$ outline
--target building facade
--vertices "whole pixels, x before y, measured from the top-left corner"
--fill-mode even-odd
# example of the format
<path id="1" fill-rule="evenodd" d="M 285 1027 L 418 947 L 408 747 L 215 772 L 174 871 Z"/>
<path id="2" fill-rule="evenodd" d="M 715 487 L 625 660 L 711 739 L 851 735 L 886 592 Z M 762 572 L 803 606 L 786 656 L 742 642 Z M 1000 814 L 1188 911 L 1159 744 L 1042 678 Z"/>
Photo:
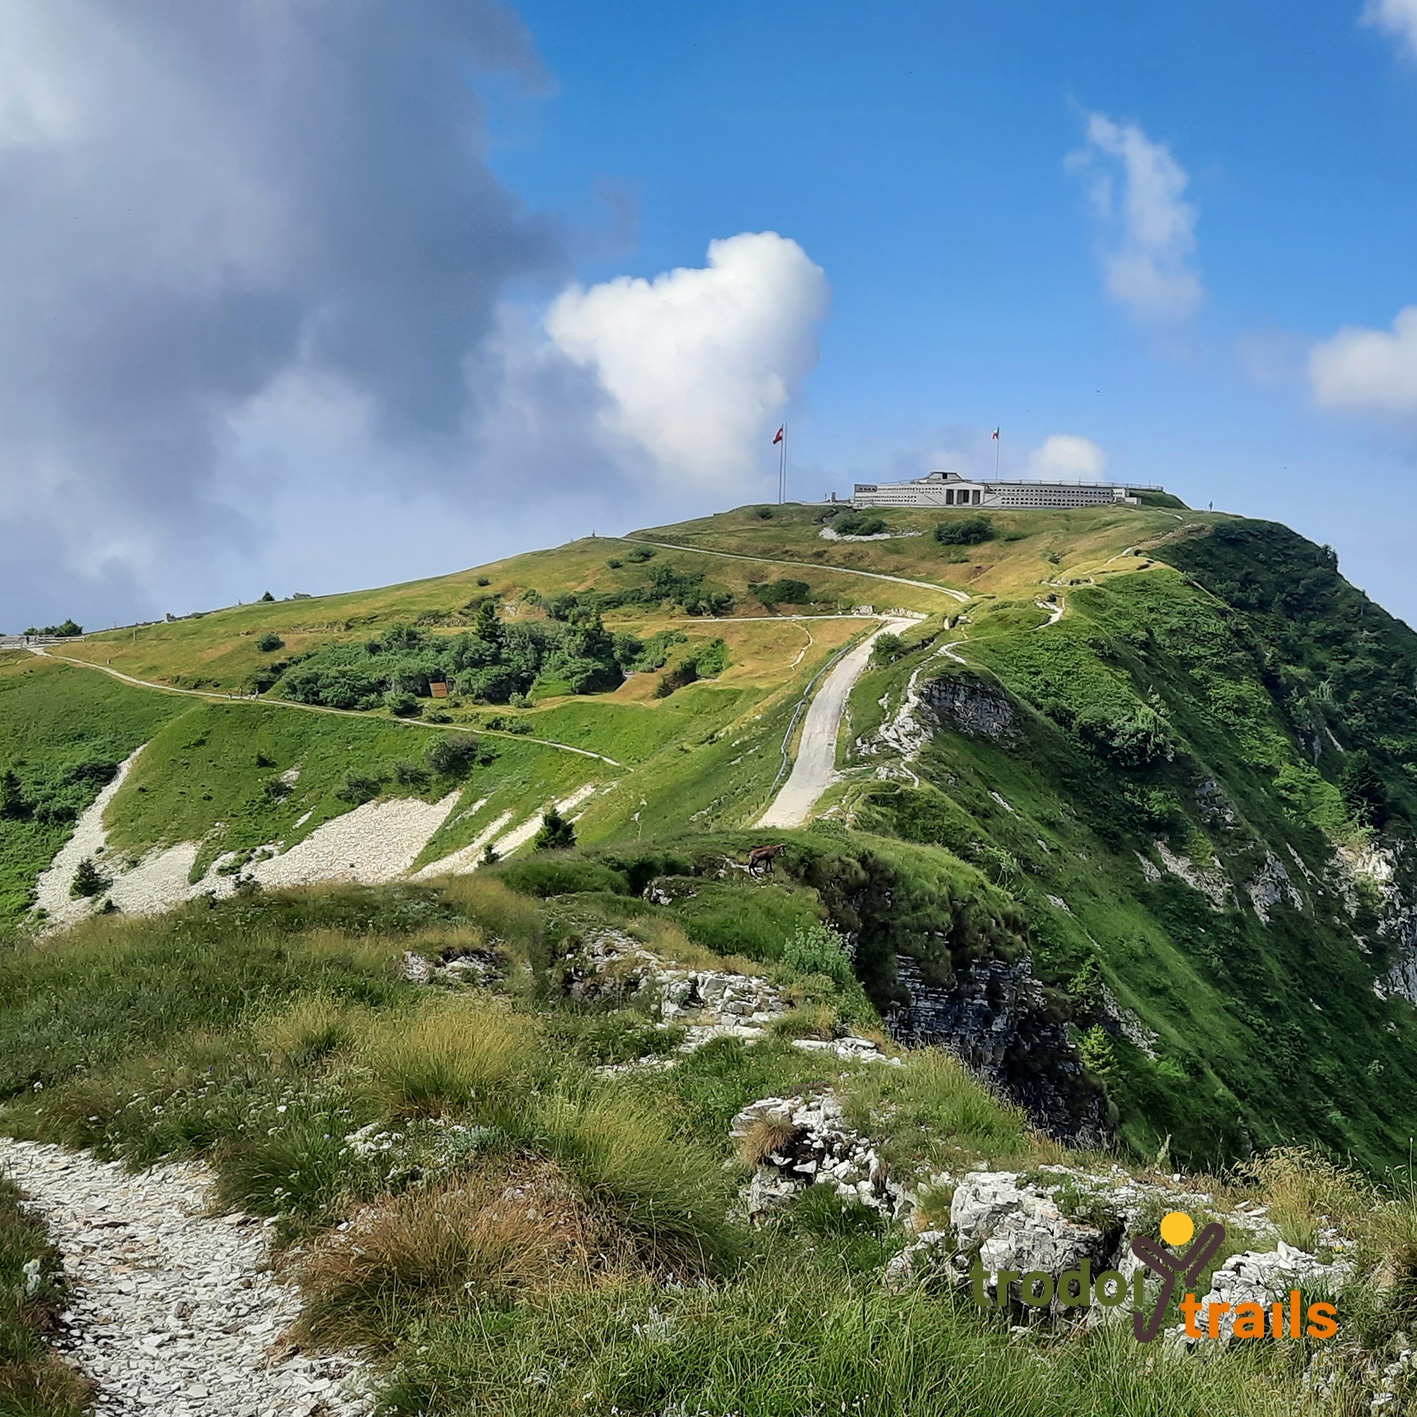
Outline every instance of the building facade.
<path id="1" fill-rule="evenodd" d="M 1054 483 L 1027 481 L 991 481 L 968 479 L 959 473 L 936 471 L 916 480 L 894 483 L 855 483 L 851 504 L 855 507 L 905 507 L 928 508 L 963 506 L 986 508 L 1067 508 L 1106 504 L 1140 505 L 1137 491 L 1162 491 L 1161 487 L 1139 487 L 1117 484 Z"/>

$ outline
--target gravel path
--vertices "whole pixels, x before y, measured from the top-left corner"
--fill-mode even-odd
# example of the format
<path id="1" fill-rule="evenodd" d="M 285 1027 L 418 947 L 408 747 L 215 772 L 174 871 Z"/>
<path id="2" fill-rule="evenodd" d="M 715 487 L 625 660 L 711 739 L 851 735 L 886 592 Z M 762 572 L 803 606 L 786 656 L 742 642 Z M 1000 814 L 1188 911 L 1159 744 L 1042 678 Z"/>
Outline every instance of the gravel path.
<path id="1" fill-rule="evenodd" d="M 311 1356 L 294 1351 L 282 1336 L 300 1310 L 297 1292 L 268 1272 L 268 1229 L 252 1216 L 206 1216 L 211 1177 L 204 1165 L 172 1163 L 134 1176 L 81 1152 L 0 1138 L 0 1166 L 33 1199 L 65 1261 L 73 1299 L 56 1346 L 100 1385 L 96 1413 L 111 1417 L 364 1417 L 373 1404 L 359 1389 L 357 1361 L 346 1355 Z"/>
<path id="2" fill-rule="evenodd" d="M 698 546 L 659 542 L 640 535 L 630 535 L 619 539 L 672 550 L 766 564 L 804 566 L 815 571 L 857 576 L 879 581 L 905 585 L 943 593 L 962 603 L 968 603 L 972 597 L 967 593 L 944 585 L 850 567 L 781 557 L 768 557 L 712 550 Z"/>
<path id="3" fill-rule="evenodd" d="M 806 823 L 813 808 L 835 778 L 837 734 L 851 689 L 869 664 L 874 644 L 880 634 L 888 632 L 898 634 L 912 625 L 914 620 L 887 620 L 882 627 L 843 656 L 822 682 L 806 715 L 798 752 L 790 775 L 757 825 L 761 827 L 799 827 Z"/>

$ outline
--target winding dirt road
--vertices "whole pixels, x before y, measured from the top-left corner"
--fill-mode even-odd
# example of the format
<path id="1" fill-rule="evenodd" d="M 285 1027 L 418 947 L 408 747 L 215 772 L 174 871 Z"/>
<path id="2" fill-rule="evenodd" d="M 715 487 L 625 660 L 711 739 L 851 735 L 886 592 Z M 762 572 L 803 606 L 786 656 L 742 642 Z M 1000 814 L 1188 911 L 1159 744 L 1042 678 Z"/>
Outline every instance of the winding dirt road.
<path id="1" fill-rule="evenodd" d="M 836 778 L 836 744 L 841 721 L 852 688 L 868 666 L 876 639 L 885 632 L 899 634 L 916 622 L 910 619 L 888 619 L 877 631 L 844 654 L 826 676 L 811 703 L 804 723 L 798 753 L 788 778 L 757 825 L 761 827 L 799 827 L 805 824 L 817 802 Z"/>
<path id="2" fill-rule="evenodd" d="M 103 664 L 51 653 L 43 647 L 26 646 L 29 653 L 77 667 L 95 670 L 132 686 L 167 694 L 197 698 L 209 702 L 231 702 L 254 703 L 299 711 L 380 721 L 365 710 L 349 710 L 252 695 L 239 695 L 218 691 L 188 689 L 134 677 Z M 624 767 L 620 762 L 604 754 L 571 745 L 522 734 L 513 734 L 466 724 L 436 724 L 413 719 L 398 719 L 406 726 L 436 731 L 471 732 L 497 737 L 508 737 L 598 760 L 615 767 Z"/>

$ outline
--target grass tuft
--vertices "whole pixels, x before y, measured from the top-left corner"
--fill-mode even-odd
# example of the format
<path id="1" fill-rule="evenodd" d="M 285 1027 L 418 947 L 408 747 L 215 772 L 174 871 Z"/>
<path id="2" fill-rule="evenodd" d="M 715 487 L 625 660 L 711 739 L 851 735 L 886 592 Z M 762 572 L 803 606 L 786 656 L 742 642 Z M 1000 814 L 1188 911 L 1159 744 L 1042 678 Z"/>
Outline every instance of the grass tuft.
<path id="1" fill-rule="evenodd" d="M 362 1055 L 370 1070 L 372 1095 L 394 1116 L 436 1116 L 466 1109 L 483 1120 L 497 1120 L 515 1084 L 529 1073 L 538 1054 L 538 1030 L 529 1019 L 487 999 L 445 994 L 427 999 L 410 1012 L 381 1018 L 361 1039 Z"/>

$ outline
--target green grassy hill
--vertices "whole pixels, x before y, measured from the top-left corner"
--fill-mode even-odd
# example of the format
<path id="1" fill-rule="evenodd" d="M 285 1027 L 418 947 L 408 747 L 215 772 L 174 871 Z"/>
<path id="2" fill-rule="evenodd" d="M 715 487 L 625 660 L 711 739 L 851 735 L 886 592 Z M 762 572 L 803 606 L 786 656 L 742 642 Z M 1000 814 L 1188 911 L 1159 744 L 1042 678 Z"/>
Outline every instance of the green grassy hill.
<path id="1" fill-rule="evenodd" d="M 1417 1272 L 1410 1138 L 1417 1133 L 1417 636 L 1345 582 L 1332 553 L 1278 527 L 1175 505 L 1007 513 L 883 512 L 884 540 L 825 539 L 833 507 L 753 507 L 617 539 L 597 538 L 402 587 L 249 605 L 0 659 L 0 1132 L 86 1147 L 134 1166 L 187 1155 L 212 1161 L 223 1202 L 273 1218 L 307 1298 L 299 1341 L 361 1346 L 376 1364 L 386 1413 L 997 1414 L 1366 1412 L 1413 1325 Z M 910 1235 L 881 1211 L 814 1186 L 753 1225 L 740 1212 L 753 1164 L 789 1139 L 767 1124 L 730 1140 L 732 1117 L 758 1099 L 831 1097 L 913 1199 L 916 1228 L 946 1224 L 953 1188 L 972 1166 L 1063 1175 L 1060 1215 L 1110 1226 L 1098 1186 L 1182 1184 L 1224 1205 L 1267 1205 L 1280 1237 L 1360 1266 L 1322 1385 L 1311 1344 L 1239 1345 L 1209 1361 L 1141 1362 L 1124 1330 L 1010 1329 L 943 1291 L 884 1282 Z M 85 1394 L 40 1342 L 64 1295 L 25 1278 L 40 1229 L 0 1187 L 0 1404 L 43 1415 L 80 1411 Z M 796 758 L 804 713 L 825 673 L 895 608 L 913 617 L 899 639 L 879 641 L 837 734 L 837 774 L 802 829 L 755 829 Z M 643 960 L 674 972 L 718 971 L 776 998 L 776 1016 L 688 1051 L 695 1015 L 664 1012 Z M 77 842 L 95 854 L 95 893 L 61 901 L 65 931 L 33 909 L 40 873 Z M 402 831 L 403 866 L 375 888 L 332 880 Z M 174 907 L 163 915 L 104 909 L 147 871 Z M 573 804 L 575 846 L 537 850 L 539 814 L 553 801 Z M 314 888 L 262 887 L 261 871 L 309 859 Z M 900 1060 L 831 1051 L 848 1036 Z M 759 874 L 744 863 L 763 844 L 782 848 Z"/>
<path id="2" fill-rule="evenodd" d="M 1299 1139 L 1377 1168 L 1403 1157 L 1417 1124 L 1417 1030 L 1406 992 L 1417 759 L 1417 637 L 1343 582 L 1330 555 L 1276 526 L 1158 506 L 990 514 L 982 541 L 953 537 L 967 513 L 886 511 L 887 540 L 824 540 L 830 507 L 753 507 L 621 539 L 593 538 L 450 576 L 377 591 L 249 605 L 57 648 L 72 664 L 17 657 L 0 667 L 0 686 L 22 710 L 2 717 L 22 803 L 0 826 L 10 928 L 24 920 L 27 887 L 119 759 L 150 743 L 105 813 L 110 847 L 121 862 L 182 842 L 198 843 L 193 881 L 220 860 L 235 871 L 260 850 L 288 850 L 364 801 L 457 799 L 416 860 L 423 867 L 556 799 L 595 789 L 576 826 L 582 849 L 596 855 L 691 848 L 696 837 L 751 828 L 785 775 L 802 706 L 831 658 L 874 624 L 849 612 L 902 607 L 924 618 L 858 682 L 838 745 L 839 781 L 783 868 L 864 944 L 862 974 L 878 1009 L 905 1001 L 898 958 L 913 959 L 928 987 L 948 991 L 980 961 L 1025 958 L 1050 1011 L 1125 1147 L 1215 1165 L 1264 1145 Z M 944 951 L 811 875 L 817 841 L 848 843 L 895 892 L 916 891 L 930 919 L 990 889 L 1012 912 L 1008 943 L 957 929 Z M 472 731 L 481 750 L 451 770 L 430 766 L 434 745 Z M 993 704 L 1005 727 L 982 729 L 969 703 Z M 939 892 L 939 872 L 976 885 Z"/>

